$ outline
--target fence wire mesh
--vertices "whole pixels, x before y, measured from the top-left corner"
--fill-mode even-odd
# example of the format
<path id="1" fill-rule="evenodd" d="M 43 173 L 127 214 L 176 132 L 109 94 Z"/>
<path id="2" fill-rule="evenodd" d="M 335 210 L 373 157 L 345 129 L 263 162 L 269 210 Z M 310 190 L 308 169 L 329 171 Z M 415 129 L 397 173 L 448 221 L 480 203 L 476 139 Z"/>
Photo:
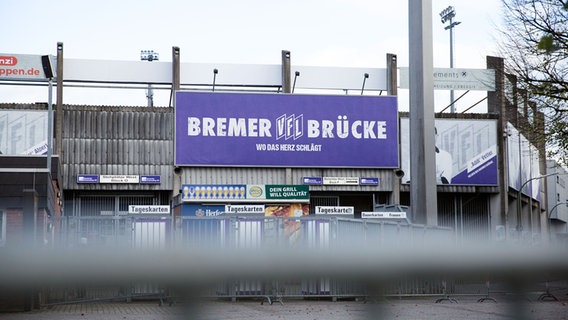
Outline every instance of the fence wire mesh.
<path id="1" fill-rule="evenodd" d="M 44 247 L 27 250 L 3 251 L 1 280 L 6 286 L 39 288 L 44 305 L 90 301 L 146 299 L 179 299 L 191 288 L 203 297 L 232 299 L 251 298 L 272 300 L 286 298 L 366 298 L 379 292 L 383 296 L 398 298 L 424 296 L 444 297 L 466 295 L 488 297 L 493 293 L 512 292 L 511 279 L 530 279 L 523 284 L 528 291 L 546 293 L 565 285 L 566 256 L 548 252 L 550 248 L 521 248 L 500 244 L 492 246 L 467 246 L 456 240 L 454 231 L 450 228 L 328 216 L 278 217 L 226 215 L 211 217 L 200 217 L 145 215 L 116 215 L 110 216 L 51 217 Z"/>

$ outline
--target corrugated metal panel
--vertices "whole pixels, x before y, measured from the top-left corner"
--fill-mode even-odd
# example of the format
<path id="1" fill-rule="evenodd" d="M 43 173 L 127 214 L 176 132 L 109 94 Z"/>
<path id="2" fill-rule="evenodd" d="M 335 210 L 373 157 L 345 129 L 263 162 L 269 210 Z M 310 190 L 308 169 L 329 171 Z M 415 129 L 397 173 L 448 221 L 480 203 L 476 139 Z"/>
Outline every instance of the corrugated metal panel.
<path id="1" fill-rule="evenodd" d="M 284 168 L 241 168 L 213 167 L 201 167 L 197 168 L 184 168 L 182 175 L 182 183 L 187 184 L 265 184 L 285 184 L 285 175 L 286 173 Z"/>
<path id="2" fill-rule="evenodd" d="M 481 186 L 459 185 L 437 185 L 437 192 L 458 193 L 491 193 L 496 194 L 500 191 L 497 186 Z M 401 192 L 410 192 L 410 184 L 404 184 L 400 187 Z"/>
<path id="3" fill-rule="evenodd" d="M 62 149 L 63 156 L 64 189 L 91 190 L 170 190 L 172 186 L 173 154 L 173 109 L 163 108 L 157 109 L 113 107 L 79 106 L 66 106 L 64 114 Z M 161 175 L 161 185 L 131 185 L 127 184 L 105 185 L 87 184 L 81 185 L 76 183 L 78 174 L 121 174 L 144 175 Z"/>
<path id="4" fill-rule="evenodd" d="M 196 168 L 184 168 L 182 175 L 182 183 L 189 184 L 286 184 L 286 168 L 253 168 L 200 167 Z M 302 184 L 302 178 L 307 176 L 328 177 L 378 177 L 380 181 L 379 186 L 310 186 L 310 190 L 317 191 L 392 191 L 392 180 L 393 174 L 392 170 L 366 169 L 328 169 L 306 168 L 291 168 L 292 184 Z"/>

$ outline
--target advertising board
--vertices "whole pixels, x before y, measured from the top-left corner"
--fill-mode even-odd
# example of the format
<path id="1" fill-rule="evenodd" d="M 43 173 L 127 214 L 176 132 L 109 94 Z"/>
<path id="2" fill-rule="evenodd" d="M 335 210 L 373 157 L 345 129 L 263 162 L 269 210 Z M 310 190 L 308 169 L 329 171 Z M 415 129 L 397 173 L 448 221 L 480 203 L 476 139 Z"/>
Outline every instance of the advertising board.
<path id="1" fill-rule="evenodd" d="M 495 70 L 491 69 L 476 69 L 442 68 L 434 68 L 432 73 L 433 77 L 433 85 L 435 90 L 467 90 L 490 91 L 495 91 Z M 400 88 L 409 89 L 409 68 L 400 68 Z"/>
<path id="2" fill-rule="evenodd" d="M 47 135 L 48 113 L 45 111 L 11 110 L 2 110 L 0 113 L 0 154 L 7 155 L 42 155 L 47 154 Z"/>
<path id="3" fill-rule="evenodd" d="M 531 196 L 533 199 L 540 200 L 541 185 L 542 181 L 536 177 L 541 176 L 539 165 L 539 152 L 536 146 L 534 145 L 509 122 L 507 124 L 507 139 L 508 143 L 507 154 L 509 163 L 508 170 L 508 185 L 512 188 L 518 191 L 523 183 L 524 184 L 522 193 Z"/>
<path id="4" fill-rule="evenodd" d="M 243 202 L 277 202 L 282 203 L 296 202 L 300 203 L 309 202 L 310 196 L 308 185 L 256 185 L 234 184 L 229 185 L 205 184 L 183 184 L 181 198 L 182 202 L 220 202 L 224 203 Z"/>
<path id="5" fill-rule="evenodd" d="M 497 120 L 453 119 L 435 119 L 436 145 L 431 147 L 436 149 L 436 174 L 437 184 L 466 185 L 486 185 L 493 186 L 498 184 L 497 157 Z M 405 174 L 402 179 L 402 183 L 409 183 L 412 178 L 410 170 L 410 157 L 412 157 L 412 151 L 409 146 L 409 119 L 404 117 L 401 121 L 401 153 L 402 163 L 401 168 Z"/>
<path id="6" fill-rule="evenodd" d="M 399 167 L 398 150 L 398 114 L 396 97 L 384 96 L 342 96 L 232 93 L 176 92 L 176 122 L 175 163 L 180 166 L 232 166 L 303 167 L 354 167 L 395 168 Z"/>
<path id="7" fill-rule="evenodd" d="M 45 80 L 47 77 L 45 68 L 49 68 L 48 72 L 55 73 L 55 68 L 56 62 L 53 56 L 47 56 L 24 54 L 10 54 L 0 53 L 0 80 L 31 80 L 35 81 L 40 80 Z"/>

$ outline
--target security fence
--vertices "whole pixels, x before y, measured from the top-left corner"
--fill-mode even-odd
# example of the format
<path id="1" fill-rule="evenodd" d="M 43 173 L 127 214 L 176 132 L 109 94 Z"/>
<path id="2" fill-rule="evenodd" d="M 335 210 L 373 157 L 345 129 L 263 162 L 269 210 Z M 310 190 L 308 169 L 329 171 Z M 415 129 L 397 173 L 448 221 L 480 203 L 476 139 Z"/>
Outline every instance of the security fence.
<path id="1" fill-rule="evenodd" d="M 82 216 L 50 217 L 46 242 L 56 249 L 69 248 L 91 248 L 100 249 L 104 248 L 137 249 L 166 249 L 172 246 L 172 218 L 168 216 L 150 216 L 115 215 L 111 216 Z"/>
<path id="2" fill-rule="evenodd" d="M 455 234 L 451 228 L 426 226 L 369 219 L 353 219 L 331 216 L 267 217 L 260 215 L 226 215 L 212 217 L 133 215 L 69 217 L 52 217 L 49 222 L 47 241 L 53 248 L 76 250 L 123 250 L 127 252 L 148 250 L 148 254 L 163 250 L 175 250 L 182 253 L 197 249 L 223 254 L 228 249 L 235 252 L 239 250 L 256 251 L 260 254 L 271 251 L 294 249 L 310 251 L 327 250 L 340 253 L 363 247 L 376 248 L 379 255 L 384 248 L 393 249 L 415 247 L 433 251 L 445 249 L 456 243 Z M 319 276 L 310 275 L 305 277 L 228 279 L 221 279 L 199 293 L 203 296 L 228 299 L 257 298 L 269 301 L 284 298 L 361 298 L 369 296 L 371 287 L 364 278 Z M 150 278 L 146 281 L 102 286 L 86 281 L 79 286 L 68 287 L 64 286 L 47 288 L 42 291 L 44 304 L 50 304 L 105 300 L 158 299 L 176 299 L 179 294 L 176 289 Z M 487 296 L 499 288 L 499 284 L 491 283 L 484 277 L 459 278 L 428 274 L 423 276 L 415 275 L 382 279 L 381 295 L 398 297 L 421 296 L 476 295 Z M 302 261 L 297 261 L 298 268 L 302 267 Z M 348 269 L 344 274 L 353 276 Z"/>

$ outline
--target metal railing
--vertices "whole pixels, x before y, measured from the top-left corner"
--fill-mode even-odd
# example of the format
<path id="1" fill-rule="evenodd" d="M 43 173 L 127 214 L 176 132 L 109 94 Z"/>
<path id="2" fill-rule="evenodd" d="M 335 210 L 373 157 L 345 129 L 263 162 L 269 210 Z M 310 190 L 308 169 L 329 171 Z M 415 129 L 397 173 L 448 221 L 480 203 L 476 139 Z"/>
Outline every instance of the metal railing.
<path id="1" fill-rule="evenodd" d="M 453 229 L 366 219 L 350 219 L 330 216 L 270 217 L 250 215 L 226 215 L 211 217 L 119 215 L 91 217 L 51 217 L 45 247 L 33 254 L 23 250 L 2 251 L 6 257 L 0 260 L 3 272 L 0 279 L 6 287 L 39 286 L 44 305 L 90 301 L 175 298 L 185 295 L 188 288 L 199 288 L 199 296 L 232 299 L 249 298 L 274 300 L 285 298 L 361 298 L 374 295 L 378 285 L 383 296 L 396 297 L 477 295 L 483 297 L 502 290 L 505 282 L 519 274 L 530 274 L 532 282 L 529 287 L 533 291 L 549 290 L 548 284 L 565 279 L 561 271 L 568 264 L 564 255 L 548 255 L 545 249 L 508 248 L 505 243 L 471 248 L 456 240 Z"/>
<path id="2" fill-rule="evenodd" d="M 412 245 L 422 245 L 426 242 L 452 242 L 454 234 L 450 228 L 436 227 L 378 221 L 325 216 L 308 216 L 293 218 L 282 218 L 251 215 L 223 215 L 214 217 L 114 215 L 110 216 L 85 216 L 51 217 L 50 224 L 49 246 L 55 249 L 117 251 L 125 252 L 143 249 L 149 252 L 175 250 L 182 252 L 197 249 L 224 252 L 228 249 L 264 252 L 293 249 L 320 250 L 347 250 L 364 246 L 387 247 L 400 247 Z M 222 279 L 201 294 L 206 296 L 232 299 L 276 296 L 295 297 L 327 297 L 335 299 L 343 297 L 359 297 L 367 295 L 365 285 L 360 281 L 349 279 L 339 279 L 324 276 L 320 277 L 302 277 L 282 279 Z M 79 287 L 53 289 L 47 290 L 46 304 L 91 301 L 172 296 L 176 295 L 172 289 L 148 279 L 148 281 L 108 286 L 87 285 Z M 441 294 L 440 283 L 411 279 L 390 284 L 391 293 L 400 295 L 417 294 Z"/>

